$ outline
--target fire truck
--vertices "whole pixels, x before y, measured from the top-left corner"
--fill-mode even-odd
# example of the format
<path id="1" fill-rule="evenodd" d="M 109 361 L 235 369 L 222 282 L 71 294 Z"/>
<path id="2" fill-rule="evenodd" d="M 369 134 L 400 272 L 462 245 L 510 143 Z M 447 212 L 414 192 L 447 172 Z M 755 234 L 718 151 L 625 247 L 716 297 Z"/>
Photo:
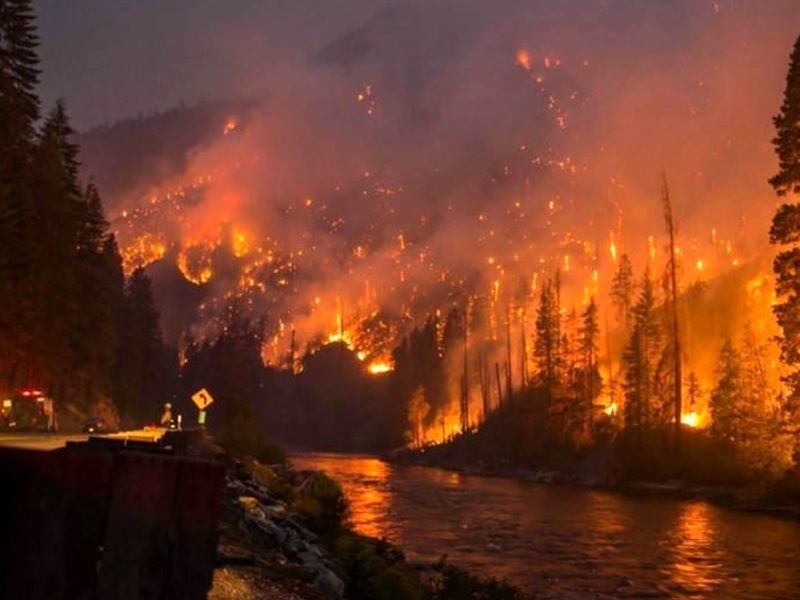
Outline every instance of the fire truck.
<path id="1" fill-rule="evenodd" d="M 53 400 L 37 389 L 25 389 L 17 392 L 12 397 L 3 399 L 0 411 L 0 429 L 4 431 L 30 431 L 53 432 L 57 431 L 57 422 Z"/>

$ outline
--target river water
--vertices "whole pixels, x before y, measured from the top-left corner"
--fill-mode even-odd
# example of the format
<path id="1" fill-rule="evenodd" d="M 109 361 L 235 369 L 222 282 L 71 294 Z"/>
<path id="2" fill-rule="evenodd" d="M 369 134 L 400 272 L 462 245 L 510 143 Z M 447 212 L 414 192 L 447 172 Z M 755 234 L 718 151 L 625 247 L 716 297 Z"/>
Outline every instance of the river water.
<path id="1" fill-rule="evenodd" d="M 434 562 L 447 553 L 448 561 L 480 574 L 508 580 L 543 598 L 587 599 L 624 598 L 800 599 L 800 523 L 767 516 L 731 511 L 703 502 L 628 496 L 612 492 L 531 483 L 509 479 L 468 476 L 435 468 L 393 465 L 372 457 L 301 453 L 291 458 L 296 467 L 325 471 L 340 482 L 351 503 L 351 521 L 358 532 L 377 537 L 384 537 L 403 548 L 410 559 Z"/>

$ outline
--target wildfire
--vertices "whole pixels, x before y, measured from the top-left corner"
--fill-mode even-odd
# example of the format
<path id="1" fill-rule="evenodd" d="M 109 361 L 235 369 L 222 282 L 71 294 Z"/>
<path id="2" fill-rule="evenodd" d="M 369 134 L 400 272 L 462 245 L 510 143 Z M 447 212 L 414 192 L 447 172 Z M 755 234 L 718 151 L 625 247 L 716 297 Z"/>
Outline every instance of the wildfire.
<path id="1" fill-rule="evenodd" d="M 250 251 L 246 235 L 240 231 L 235 231 L 232 236 L 231 250 L 236 257 L 240 258 L 248 254 Z"/>
<path id="2" fill-rule="evenodd" d="M 378 361 L 370 363 L 368 367 L 368 372 L 375 375 L 387 373 L 393 371 L 394 367 L 391 363 L 387 362 Z"/>
<path id="3" fill-rule="evenodd" d="M 166 243 L 159 237 L 148 233 L 144 233 L 136 238 L 122 250 L 123 267 L 127 275 L 137 268 L 146 266 L 165 257 L 166 251 Z"/>
<path id="4" fill-rule="evenodd" d="M 211 263 L 211 252 L 214 247 L 199 243 L 188 245 L 181 249 L 177 257 L 177 265 L 186 280 L 199 285 L 207 283 L 213 277 L 213 271 Z"/>
<path id="5" fill-rule="evenodd" d="M 370 375 L 392 372 L 392 349 L 409 333 L 435 317 L 438 356 L 445 356 L 447 317 L 453 305 L 475 307 L 475 324 L 469 334 L 477 349 L 488 340 L 485 359 L 493 371 L 487 375 L 473 370 L 469 377 L 491 382 L 492 394 L 506 362 L 514 366 L 514 386 L 535 376 L 535 362 L 531 356 L 540 283 L 559 273 L 562 317 L 595 299 L 607 323 L 599 341 L 601 357 L 620 384 L 620 356 L 628 334 L 615 317 L 608 293 L 620 258 L 626 252 L 634 263 L 637 281 L 647 266 L 654 281 L 661 276 L 666 258 L 661 230 L 646 231 L 655 224 L 622 222 L 631 202 L 644 202 L 626 190 L 636 187 L 619 172 L 602 172 L 603 162 L 569 156 L 567 148 L 542 148 L 532 139 L 514 139 L 487 188 L 487 196 L 498 197 L 507 189 L 514 191 L 495 203 L 484 203 L 461 222 L 448 216 L 458 216 L 458 197 L 440 209 L 423 206 L 404 216 L 404 206 L 413 206 L 414 181 L 406 181 L 389 165 L 360 161 L 339 171 L 330 186 L 305 184 L 275 202 L 280 216 L 261 226 L 251 212 L 237 215 L 227 198 L 250 174 L 241 165 L 262 169 L 258 159 L 237 158 L 172 180 L 126 207 L 113 225 L 120 241 L 126 274 L 168 256 L 188 281 L 205 286 L 200 318 L 209 328 L 232 300 L 240 303 L 254 319 L 266 318 L 264 361 L 282 366 L 291 352 L 325 343 L 347 345 Z M 753 256 L 734 246 L 730 223 L 717 223 L 710 233 L 706 222 L 699 233 L 684 221 L 675 249 L 686 285 L 699 278 L 709 281 L 737 266 L 744 272 Z M 542 110 L 561 127 L 586 99 L 558 86 L 559 71 L 572 65 L 541 48 L 518 49 L 512 67 L 507 53 L 502 58 L 512 76 L 531 86 L 525 91 L 540 98 Z M 751 305 L 748 315 L 763 342 L 775 331 L 770 306 L 774 294 L 770 277 L 752 273 L 746 287 Z M 374 114 L 376 97 L 389 104 L 387 89 L 361 81 L 343 88 L 343 99 L 358 116 Z M 713 356 L 703 346 L 709 339 L 687 341 L 687 366 L 705 374 L 706 390 L 712 387 Z M 593 171 L 603 183 L 591 191 L 599 205 L 604 194 L 614 194 L 609 206 L 583 216 L 581 174 Z M 462 428 L 457 412 L 445 406 L 425 435 L 426 440 L 443 440 Z M 710 419 L 706 399 L 680 419 L 689 428 L 704 426 Z M 621 396 L 610 393 L 596 409 L 611 417 L 623 411 Z M 225 121 L 222 133 L 227 136 L 242 126 L 234 116 Z M 509 336 L 511 349 L 502 351 L 496 377 L 497 349 Z M 478 405 L 469 411 L 475 423 L 484 409 Z M 541 181 L 554 180 L 560 187 L 537 187 Z M 291 336 L 282 323 L 299 324 Z M 447 237 L 452 221 L 458 221 L 455 235 Z M 357 210 L 348 210 L 351 197 L 359 202 Z M 239 142 L 238 135 L 223 144 Z M 613 151 L 600 147 L 599 155 Z M 604 372 L 604 383 L 613 378 Z"/>
<path id="6" fill-rule="evenodd" d="M 699 414 L 695 411 L 691 411 L 683 414 L 681 418 L 681 423 L 691 428 L 699 428 L 700 424 L 700 419 Z"/>

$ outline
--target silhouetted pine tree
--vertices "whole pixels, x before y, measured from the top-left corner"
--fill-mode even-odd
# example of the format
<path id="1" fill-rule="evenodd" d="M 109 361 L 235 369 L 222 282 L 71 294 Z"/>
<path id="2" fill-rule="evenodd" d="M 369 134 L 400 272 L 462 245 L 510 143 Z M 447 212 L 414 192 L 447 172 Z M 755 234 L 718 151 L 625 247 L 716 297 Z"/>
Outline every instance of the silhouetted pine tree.
<path id="1" fill-rule="evenodd" d="M 581 353 L 580 388 L 580 403 L 587 427 L 591 431 L 593 427 L 594 413 L 594 402 L 600 392 L 602 382 L 598 367 L 598 354 L 599 350 L 598 341 L 600 333 L 600 328 L 598 318 L 598 308 L 593 297 L 581 316 L 580 339 L 579 344 Z"/>
<path id="2" fill-rule="evenodd" d="M 534 353 L 537 383 L 547 390 L 548 394 L 552 394 L 558 382 L 560 366 L 560 350 L 561 346 L 560 333 L 560 308 L 552 280 L 547 280 L 542 286 L 540 294 L 535 324 Z"/>
<path id="3" fill-rule="evenodd" d="M 781 206 L 774 217 L 770 233 L 770 243 L 789 247 L 778 254 L 773 266 L 776 277 L 776 292 L 780 301 L 773 308 L 782 333 L 780 338 L 781 356 L 789 371 L 784 380 L 788 388 L 783 409 L 787 419 L 787 427 L 796 438 L 796 455 L 800 460 L 800 279 L 798 275 L 800 268 L 800 203 L 788 203 Z M 800 193 L 800 39 L 799 37 L 792 53 L 784 99 L 780 114 L 773 119 L 778 134 L 773 141 L 780 164 L 780 171 L 769 181 L 779 196 Z"/>
<path id="4" fill-rule="evenodd" d="M 151 282 L 142 269 L 136 269 L 128 280 L 124 296 L 123 324 L 121 332 L 115 377 L 115 399 L 120 409 L 140 423 L 157 421 L 161 410 L 161 404 L 166 401 L 163 377 L 166 353 L 159 328 L 159 315 L 153 300 Z"/>
<path id="5" fill-rule="evenodd" d="M 612 282 L 611 293 L 611 299 L 615 310 L 617 322 L 621 324 L 625 327 L 625 331 L 629 332 L 632 325 L 632 311 L 633 297 L 635 290 L 635 284 L 632 264 L 628 254 L 622 254 Z"/>
<path id="6" fill-rule="evenodd" d="M 791 56 L 784 98 L 780 113 L 773 120 L 778 135 L 772 141 L 779 159 L 780 170 L 769 182 L 780 196 L 800 193 L 800 137 L 800 37 L 798 37 Z"/>
<path id="7" fill-rule="evenodd" d="M 45 384 L 57 396 L 65 383 L 64 375 L 85 364 L 86 356 L 76 350 L 77 330 L 84 299 L 78 292 L 77 240 L 83 214 L 80 209 L 83 201 L 78 182 L 77 147 L 69 140 L 73 132 L 62 103 L 58 102 L 43 124 L 34 153 L 32 169 L 34 176 L 32 205 L 33 213 L 29 226 L 34 237 L 30 244 L 31 252 L 30 266 L 20 294 L 33 306 L 32 321 L 27 330 L 31 335 L 29 343 L 21 346 L 26 355 L 26 361 L 40 385 Z"/>
<path id="8" fill-rule="evenodd" d="M 660 331 L 656 310 L 656 303 L 652 280 L 647 270 L 642 278 L 638 300 L 633 309 L 634 323 L 630 341 L 623 355 L 625 410 L 625 427 L 645 427 L 651 424 L 652 397 L 656 364 L 661 350 Z"/>
<path id="9" fill-rule="evenodd" d="M 716 375 L 716 384 L 710 395 L 710 407 L 712 422 L 710 430 L 712 435 L 720 440 L 731 443 L 740 437 L 737 428 L 741 411 L 739 405 L 741 401 L 742 389 L 742 376 L 741 357 L 730 339 L 726 339 L 723 344 L 717 360 Z"/>
<path id="10" fill-rule="evenodd" d="M 120 330 L 123 325 L 122 314 L 124 307 L 124 287 L 125 283 L 120 256 L 114 236 L 107 232 L 108 225 L 103 216 L 100 198 L 95 187 L 90 183 L 83 196 L 82 207 L 83 215 L 78 233 L 77 256 L 75 274 L 78 310 L 75 328 L 72 332 L 77 372 L 82 376 L 80 394 L 84 402 L 91 401 L 98 393 L 109 397 L 112 393 L 112 373 L 116 363 L 116 349 L 119 343 Z"/>
<path id="11" fill-rule="evenodd" d="M 39 76 L 37 51 L 38 43 L 31 0 L 0 0 L 0 241 L 0 353 L 4 358 L 7 385 L 12 386 L 17 379 L 25 354 L 21 346 L 31 342 L 31 336 L 28 332 L 34 321 L 33 308 L 30 304 L 31 294 L 22 281 L 30 272 L 31 243 L 36 237 L 31 222 L 33 215 L 30 164 L 35 138 L 35 125 L 39 115 L 39 101 L 35 90 Z"/>
<path id="12" fill-rule="evenodd" d="M 775 406 L 774 390 L 770 387 L 764 364 L 763 348 L 757 345 L 747 331 L 740 351 L 729 339 L 725 341 L 719 355 L 716 373 L 717 381 L 709 399 L 712 418 L 711 435 L 732 448 L 739 463 L 760 472 L 775 475 L 781 474 L 789 464 L 791 449 L 791 438 L 781 432 L 780 418 Z"/>
<path id="13" fill-rule="evenodd" d="M 675 382 L 674 355 L 670 344 L 665 344 L 660 349 L 655 366 L 653 378 L 651 409 L 650 413 L 652 424 L 661 426 L 665 426 L 673 422 L 674 414 L 674 388 Z M 661 331 L 669 332 L 669 322 L 665 322 Z"/>

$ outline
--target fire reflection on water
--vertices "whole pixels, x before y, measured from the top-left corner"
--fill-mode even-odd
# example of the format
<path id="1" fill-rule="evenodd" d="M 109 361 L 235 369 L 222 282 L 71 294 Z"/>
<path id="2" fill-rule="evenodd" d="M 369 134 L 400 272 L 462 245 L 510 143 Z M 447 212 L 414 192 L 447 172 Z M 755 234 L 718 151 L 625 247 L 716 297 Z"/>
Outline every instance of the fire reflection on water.
<path id="1" fill-rule="evenodd" d="M 717 587 L 725 573 L 724 556 L 719 550 L 720 546 L 710 504 L 700 502 L 683 503 L 675 524 L 673 537 L 667 542 L 671 548 L 671 560 L 666 571 L 672 580 L 683 588 L 694 593 L 708 593 Z"/>
<path id="2" fill-rule="evenodd" d="M 466 567 L 477 574 L 505 579 L 548 598 L 724 598 L 728 600 L 748 600 L 752 598 L 796 598 L 800 583 L 800 524 L 764 516 L 726 510 L 704 502 L 673 500 L 496 478 L 474 477 L 432 468 L 392 465 L 372 457 L 325 454 L 305 454 L 292 457 L 295 467 L 322 470 L 340 482 L 351 505 L 351 523 L 359 532 L 398 543 L 412 561 L 435 562 L 447 553 L 449 562 Z"/>
<path id="3" fill-rule="evenodd" d="M 300 468 L 310 468 L 326 472 L 335 477 L 341 485 L 350 505 L 349 520 L 355 530 L 365 535 L 378 538 L 388 537 L 386 528 L 391 508 L 391 496 L 389 490 L 389 478 L 391 467 L 380 459 L 369 457 L 352 457 L 352 460 L 344 460 L 339 456 L 320 454 L 314 454 L 312 464 L 307 464 L 301 459 L 293 458 L 293 463 Z"/>

